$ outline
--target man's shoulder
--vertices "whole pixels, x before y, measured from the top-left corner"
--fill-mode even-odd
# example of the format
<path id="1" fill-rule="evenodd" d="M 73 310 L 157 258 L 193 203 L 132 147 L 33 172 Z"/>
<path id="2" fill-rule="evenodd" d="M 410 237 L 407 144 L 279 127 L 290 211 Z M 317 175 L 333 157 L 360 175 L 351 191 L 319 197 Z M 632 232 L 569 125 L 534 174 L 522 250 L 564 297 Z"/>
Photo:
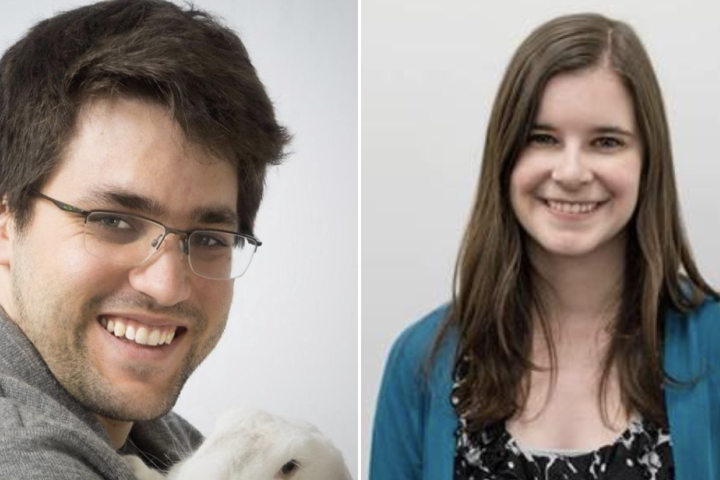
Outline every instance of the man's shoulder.
<path id="1" fill-rule="evenodd" d="M 65 407 L 57 400 L 22 380 L 5 373 L 0 373 L 0 478 L 27 479 L 47 478 L 58 479 L 109 479 L 132 478 L 126 464 L 105 438 L 97 433 L 87 422 Z M 136 450 L 120 452 L 139 455 L 143 452 L 162 460 L 162 464 L 168 468 L 189 454 L 199 446 L 203 439 L 199 431 L 178 414 L 171 412 L 157 419 L 143 422 L 136 422 L 131 433 Z"/>
<path id="2" fill-rule="evenodd" d="M 125 471 L 119 456 L 115 455 L 111 447 L 88 426 L 52 399 L 17 378 L 0 373 L 0 478 L 11 478 L 19 480 L 43 478 L 62 479 L 86 479 L 123 478 L 112 473 Z"/>
<path id="3" fill-rule="evenodd" d="M 36 426 L 66 425 L 71 424 L 83 425 L 82 421 L 65 408 L 54 398 L 25 381 L 7 373 L 0 372 L 0 439 L 4 437 L 3 432 L 10 428 L 28 428 Z"/>

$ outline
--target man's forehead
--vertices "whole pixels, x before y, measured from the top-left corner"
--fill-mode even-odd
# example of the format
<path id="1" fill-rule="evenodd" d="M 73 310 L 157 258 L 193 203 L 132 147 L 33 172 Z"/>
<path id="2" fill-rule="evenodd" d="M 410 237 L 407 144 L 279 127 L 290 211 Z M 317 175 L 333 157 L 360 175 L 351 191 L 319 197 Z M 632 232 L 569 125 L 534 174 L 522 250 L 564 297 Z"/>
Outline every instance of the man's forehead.
<path id="1" fill-rule="evenodd" d="M 119 208 L 130 209 L 153 218 L 194 223 L 216 224 L 225 228 L 234 228 L 239 224 L 237 210 L 239 181 L 236 168 L 227 161 L 219 158 L 200 146 L 185 139 L 177 124 L 164 107 L 154 103 L 132 98 L 97 99 L 82 110 L 74 136 L 69 140 L 62 160 L 49 180 L 48 184 L 59 183 L 58 189 L 71 194 L 89 208 Z"/>

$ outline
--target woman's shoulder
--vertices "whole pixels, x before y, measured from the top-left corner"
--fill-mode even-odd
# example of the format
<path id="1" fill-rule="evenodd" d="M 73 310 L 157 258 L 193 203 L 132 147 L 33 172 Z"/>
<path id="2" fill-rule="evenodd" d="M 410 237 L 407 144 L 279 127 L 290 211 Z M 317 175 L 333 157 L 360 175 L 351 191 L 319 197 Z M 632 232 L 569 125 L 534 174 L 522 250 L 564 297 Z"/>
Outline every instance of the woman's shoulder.
<path id="1" fill-rule="evenodd" d="M 691 384 L 703 379 L 709 373 L 716 381 L 720 379 L 720 371 L 713 366 L 720 364 L 720 303 L 717 299 L 707 298 L 695 308 L 683 313 L 676 310 L 669 310 L 665 327 L 664 368 L 671 378 Z M 668 392 L 685 395 L 683 389 L 670 388 Z"/>
<path id="2" fill-rule="evenodd" d="M 449 305 L 445 304 L 437 308 L 408 327 L 399 335 L 393 346 L 391 356 L 400 356 L 405 360 L 415 364 L 423 361 L 432 351 L 435 345 L 436 341 L 449 312 Z M 442 353 L 443 350 L 447 348 L 446 344 L 453 343 L 454 339 L 454 333 L 450 330 L 445 338 L 438 353 Z"/>
<path id="3" fill-rule="evenodd" d="M 694 325 L 698 332 L 707 342 L 711 342 L 716 348 L 720 348 L 720 300 L 716 298 L 711 299 L 707 299 L 689 315 L 694 319 Z"/>
<path id="4" fill-rule="evenodd" d="M 668 313 L 665 338 L 666 344 L 665 354 L 669 360 L 668 366 L 675 365 L 675 359 L 680 360 L 690 358 L 694 358 L 699 362 L 702 357 L 709 356 L 720 360 L 720 300 L 709 297 L 695 308 L 682 314 L 676 310 L 672 310 Z"/>
<path id="5" fill-rule="evenodd" d="M 720 328 L 720 299 L 707 297 L 700 305 L 686 313 L 682 314 L 675 311 L 670 311 L 670 322 L 676 322 L 682 319 L 683 323 L 689 330 L 693 330 L 700 333 L 711 332 L 717 332 Z"/>
<path id="6" fill-rule="evenodd" d="M 706 321 L 713 322 L 720 322 L 720 299 L 716 298 L 708 298 L 702 303 L 696 311 L 696 315 L 702 318 Z"/>
<path id="7" fill-rule="evenodd" d="M 385 393 L 392 392 L 392 396 L 401 395 L 405 398 L 419 399 L 418 394 L 432 392 L 445 387 L 454 363 L 456 344 L 456 335 L 452 328 L 448 329 L 443 336 L 439 337 L 444 331 L 443 326 L 449 311 L 449 305 L 443 305 L 409 326 L 403 331 L 395 341 L 386 362 L 383 384 Z"/>

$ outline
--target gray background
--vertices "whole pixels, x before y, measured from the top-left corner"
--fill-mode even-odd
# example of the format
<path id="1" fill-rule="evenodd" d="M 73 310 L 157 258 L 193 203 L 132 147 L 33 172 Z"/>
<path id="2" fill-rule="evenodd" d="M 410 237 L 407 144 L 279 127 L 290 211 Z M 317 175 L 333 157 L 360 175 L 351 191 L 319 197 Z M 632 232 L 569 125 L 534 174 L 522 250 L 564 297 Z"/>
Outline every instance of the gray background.
<path id="1" fill-rule="evenodd" d="M 664 94 L 671 129 L 682 210 L 695 255 L 705 275 L 720 288 L 720 228 L 720 202 L 717 195 L 720 178 L 720 155 L 718 151 L 720 92 L 720 31 L 717 26 L 720 12 L 717 2 L 696 0 L 657 2 L 609 0 L 537 1 L 419 0 L 362 0 L 362 108 L 362 362 L 361 387 L 362 465 L 367 466 L 371 423 L 381 373 L 389 346 L 403 328 L 450 298 L 453 269 L 460 240 L 474 196 L 490 107 L 514 48 L 539 24 L 557 15 L 583 11 L 596 11 L 628 21 L 639 33 L 654 62 Z"/>
<path id="2" fill-rule="evenodd" d="M 246 275 L 236 282 L 235 300 L 226 332 L 217 348 L 189 381 L 177 405 L 177 410 L 207 435 L 212 431 L 215 418 L 222 412 L 240 405 L 255 405 L 277 413 L 303 418 L 317 425 L 343 452 L 351 472 L 357 472 L 358 390 L 357 369 L 358 303 L 357 257 L 358 233 L 357 215 L 358 145 L 357 102 L 357 3 L 351 0 L 195 0 L 197 6 L 217 14 L 239 32 L 264 83 L 276 105 L 278 117 L 295 135 L 293 154 L 284 165 L 270 171 L 265 199 L 255 229 L 263 244 Z M 3 2 L 0 18 L 0 50 L 4 50 L 36 22 L 56 12 L 92 2 L 65 0 Z"/>

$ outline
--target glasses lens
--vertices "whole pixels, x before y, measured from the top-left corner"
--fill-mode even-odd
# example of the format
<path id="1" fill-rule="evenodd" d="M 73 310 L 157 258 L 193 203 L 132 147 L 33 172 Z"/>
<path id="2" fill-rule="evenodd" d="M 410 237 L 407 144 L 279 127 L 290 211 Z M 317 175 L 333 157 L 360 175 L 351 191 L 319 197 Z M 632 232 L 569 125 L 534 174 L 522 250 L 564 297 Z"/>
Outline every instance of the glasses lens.
<path id="1" fill-rule="evenodd" d="M 144 219 L 133 216 L 111 212 L 93 212 L 86 218 L 84 241 L 86 250 L 92 255 L 114 263 L 130 265 L 137 265 L 146 260 L 153 252 L 157 241 L 164 233 L 164 228 L 160 225 Z"/>
<path id="2" fill-rule="evenodd" d="M 215 231 L 195 231 L 189 237 L 188 241 L 190 265 L 194 272 L 201 276 L 214 279 L 230 279 L 239 277 L 246 271 L 257 247 L 257 243 L 254 239 L 240 235 Z"/>

